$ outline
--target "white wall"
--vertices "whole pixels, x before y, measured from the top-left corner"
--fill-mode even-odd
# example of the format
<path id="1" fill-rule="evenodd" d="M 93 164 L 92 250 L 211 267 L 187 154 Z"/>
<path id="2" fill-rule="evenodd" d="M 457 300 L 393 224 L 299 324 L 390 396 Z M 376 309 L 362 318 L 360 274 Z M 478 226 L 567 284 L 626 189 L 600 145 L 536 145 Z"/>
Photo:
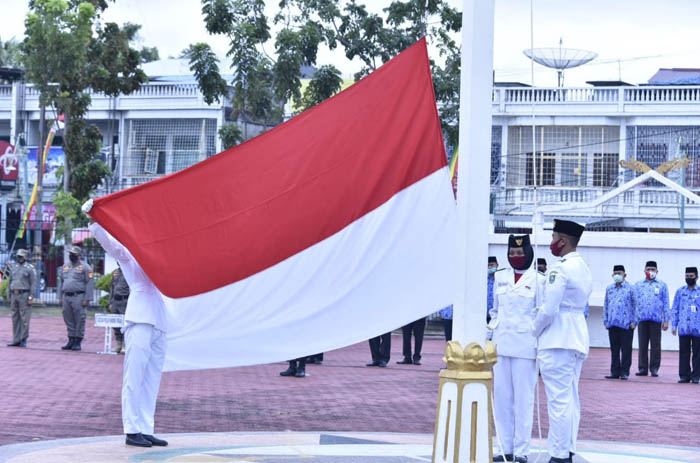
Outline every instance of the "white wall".
<path id="1" fill-rule="evenodd" d="M 685 284 L 685 266 L 700 266 L 700 237 L 692 234 L 684 234 L 607 232 L 586 232 L 582 237 L 578 250 L 589 265 L 593 275 L 593 291 L 589 303 L 591 307 L 588 322 L 592 347 L 609 347 L 607 332 L 602 323 L 602 311 L 605 289 L 612 281 L 611 277 L 613 265 L 620 264 L 625 266 L 628 281 L 633 283 L 644 278 L 644 265 L 649 260 L 656 260 L 659 270 L 658 278 L 668 285 L 671 303 L 676 290 Z M 490 236 L 489 255 L 495 255 L 498 259 L 500 268 L 508 265 L 506 254 L 508 234 L 492 234 Z M 546 231 L 535 238 L 531 237 L 534 246 L 537 240 L 536 255 L 545 258 L 550 266 L 557 260 L 550 252 L 551 231 Z M 679 350 L 677 337 L 672 336 L 670 329 L 662 334 L 662 348 L 666 350 Z M 637 346 L 637 337 L 635 333 L 635 346 Z"/>

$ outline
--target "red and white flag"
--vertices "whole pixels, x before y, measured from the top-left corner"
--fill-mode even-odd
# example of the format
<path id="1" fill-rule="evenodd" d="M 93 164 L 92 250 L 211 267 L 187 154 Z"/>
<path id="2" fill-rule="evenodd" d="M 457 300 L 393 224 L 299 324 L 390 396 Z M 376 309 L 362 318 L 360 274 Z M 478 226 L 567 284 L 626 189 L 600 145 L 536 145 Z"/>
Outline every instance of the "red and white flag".
<path id="1" fill-rule="evenodd" d="M 180 172 L 94 200 L 91 216 L 127 247 L 165 297 L 168 322 L 168 347 L 165 370 L 200 369 L 275 362 L 327 351 L 377 336 L 450 305 L 454 291 L 456 226 L 455 207 L 432 84 L 425 40 L 420 41 L 361 81 L 332 98 L 260 136 Z"/>

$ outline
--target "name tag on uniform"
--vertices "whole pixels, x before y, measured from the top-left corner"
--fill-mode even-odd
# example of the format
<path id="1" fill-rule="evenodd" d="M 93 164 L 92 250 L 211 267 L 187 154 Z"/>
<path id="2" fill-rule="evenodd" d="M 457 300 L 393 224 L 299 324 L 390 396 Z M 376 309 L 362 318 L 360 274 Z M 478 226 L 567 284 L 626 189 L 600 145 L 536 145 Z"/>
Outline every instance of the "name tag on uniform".
<path id="1" fill-rule="evenodd" d="M 697 312 L 697 308 L 696 305 L 692 305 L 690 306 L 691 312 L 695 313 Z"/>
<path id="2" fill-rule="evenodd" d="M 660 294 L 660 290 L 659 288 L 655 288 L 654 291 L 655 294 L 658 295 Z"/>

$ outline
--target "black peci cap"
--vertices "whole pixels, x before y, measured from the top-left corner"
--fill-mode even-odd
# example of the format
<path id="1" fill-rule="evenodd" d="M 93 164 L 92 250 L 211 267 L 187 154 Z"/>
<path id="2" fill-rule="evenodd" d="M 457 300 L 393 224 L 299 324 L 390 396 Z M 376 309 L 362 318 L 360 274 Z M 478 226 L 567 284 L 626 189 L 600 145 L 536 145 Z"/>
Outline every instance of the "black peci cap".
<path id="1" fill-rule="evenodd" d="M 510 248 L 524 248 L 530 246 L 530 242 L 529 235 L 522 235 L 518 236 L 514 235 L 509 235 L 508 246 Z"/>
<path id="2" fill-rule="evenodd" d="M 538 258 L 537 260 L 537 264 L 540 265 L 547 265 L 546 259 L 542 258 Z"/>
<path id="3" fill-rule="evenodd" d="M 497 264 L 498 262 L 495 256 L 489 256 L 488 259 L 488 263 L 495 263 Z"/>
<path id="4" fill-rule="evenodd" d="M 696 275 L 698 274 L 697 267 L 686 267 L 685 273 L 695 273 Z"/>
<path id="5" fill-rule="evenodd" d="M 584 231 L 585 227 L 575 222 L 566 220 L 554 219 L 554 224 L 553 231 L 555 232 L 564 234 L 580 238 Z"/>
<path id="6" fill-rule="evenodd" d="M 614 267 L 613 271 L 621 271 L 625 272 L 625 269 L 623 265 L 614 265 Z"/>
<path id="7" fill-rule="evenodd" d="M 656 261 L 647 261 L 645 265 L 645 267 L 651 267 L 658 268 Z"/>

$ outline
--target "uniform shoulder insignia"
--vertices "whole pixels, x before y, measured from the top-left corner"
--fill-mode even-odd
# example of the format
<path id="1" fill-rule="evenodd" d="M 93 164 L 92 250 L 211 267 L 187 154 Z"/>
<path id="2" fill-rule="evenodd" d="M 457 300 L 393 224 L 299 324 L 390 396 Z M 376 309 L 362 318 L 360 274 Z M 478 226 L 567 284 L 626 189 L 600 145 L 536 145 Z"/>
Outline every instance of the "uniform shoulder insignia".
<path id="1" fill-rule="evenodd" d="M 549 279 L 549 283 L 551 284 L 555 282 L 557 273 L 556 271 L 552 270 L 550 273 Z"/>
<path id="2" fill-rule="evenodd" d="M 88 276 L 89 278 L 93 278 L 93 274 L 92 270 L 88 270 Z"/>
<path id="3" fill-rule="evenodd" d="M 77 271 L 81 271 L 83 270 L 83 266 L 81 265 L 79 265 L 76 269 Z"/>
<path id="4" fill-rule="evenodd" d="M 63 270 L 65 271 L 69 271 L 71 267 L 68 265 L 64 265 Z"/>
<path id="5" fill-rule="evenodd" d="M 114 270 L 112 273 L 112 276 L 115 277 L 119 275 L 119 271 L 118 270 Z"/>

